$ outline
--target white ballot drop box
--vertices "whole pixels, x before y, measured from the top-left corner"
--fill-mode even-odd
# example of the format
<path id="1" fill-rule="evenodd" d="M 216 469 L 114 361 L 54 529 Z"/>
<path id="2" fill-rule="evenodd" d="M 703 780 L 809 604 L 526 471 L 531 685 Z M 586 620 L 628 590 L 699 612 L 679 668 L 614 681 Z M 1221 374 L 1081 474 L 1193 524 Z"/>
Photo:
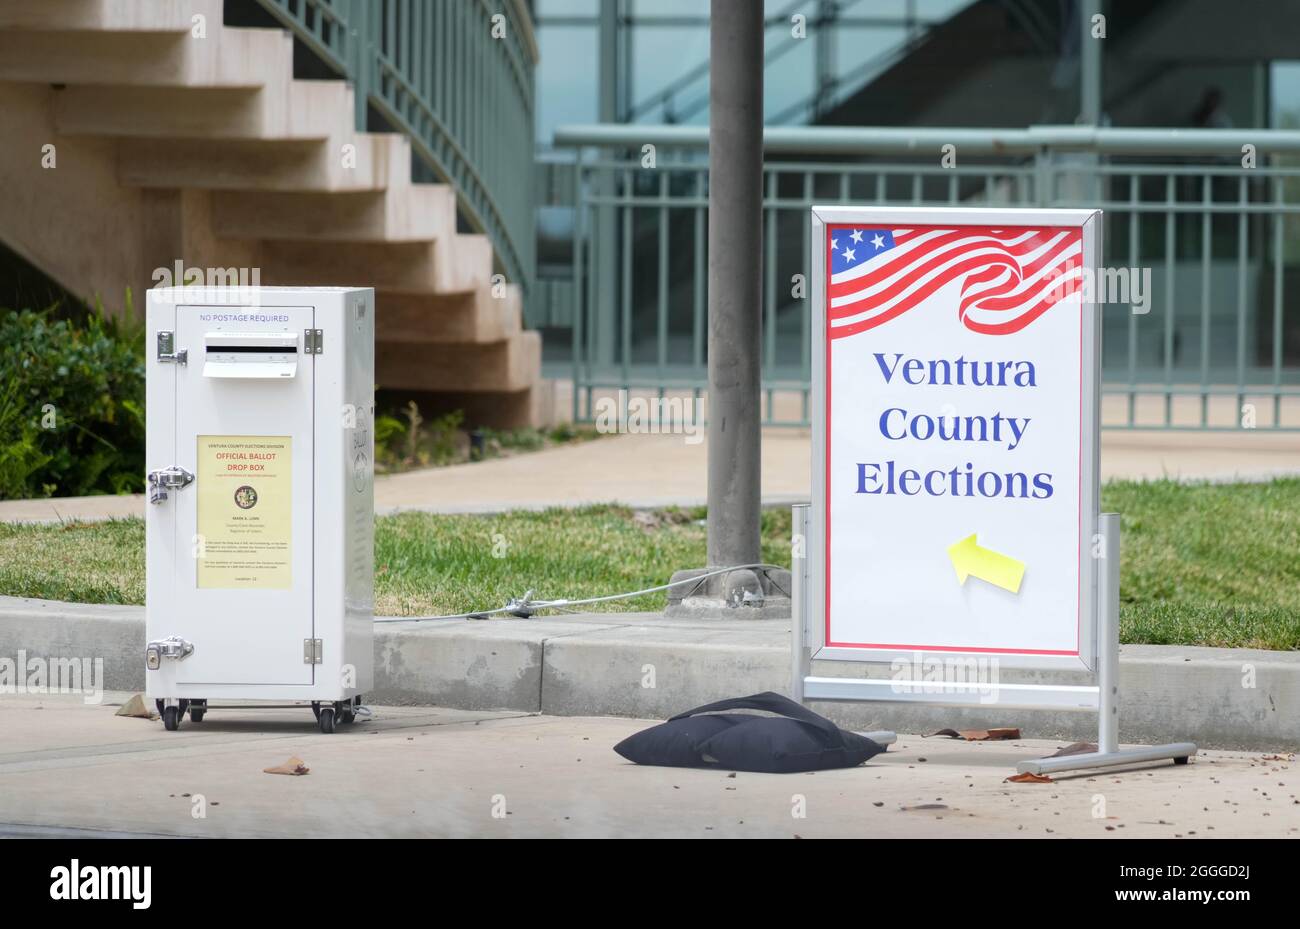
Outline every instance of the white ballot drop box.
<path id="1" fill-rule="evenodd" d="M 196 724 L 219 701 L 269 701 L 310 704 L 324 733 L 355 720 L 362 694 L 372 687 L 373 555 L 374 290 L 368 288 L 180 287 L 148 290 L 146 345 L 147 381 L 147 513 L 146 694 L 156 702 L 167 730 L 175 730 L 186 715 Z"/>

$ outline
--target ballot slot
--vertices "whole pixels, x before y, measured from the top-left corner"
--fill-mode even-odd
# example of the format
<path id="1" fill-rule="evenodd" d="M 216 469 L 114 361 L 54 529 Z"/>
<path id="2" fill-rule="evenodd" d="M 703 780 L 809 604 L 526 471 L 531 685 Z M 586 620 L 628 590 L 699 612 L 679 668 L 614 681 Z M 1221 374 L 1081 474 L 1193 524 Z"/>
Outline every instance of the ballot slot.
<path id="1" fill-rule="evenodd" d="M 299 341 L 297 332 L 241 332 L 219 331 L 205 333 L 204 377 L 224 378 L 292 378 L 296 376 L 299 357 Z"/>

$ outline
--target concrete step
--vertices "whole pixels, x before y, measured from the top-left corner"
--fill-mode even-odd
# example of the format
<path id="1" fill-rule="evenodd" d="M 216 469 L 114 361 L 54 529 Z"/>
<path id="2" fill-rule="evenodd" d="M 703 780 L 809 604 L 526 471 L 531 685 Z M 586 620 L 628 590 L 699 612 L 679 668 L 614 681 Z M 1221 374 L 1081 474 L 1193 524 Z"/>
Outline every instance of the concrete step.
<path id="1" fill-rule="evenodd" d="M 0 0 L 0 29 L 18 29 L 38 31 L 82 31 L 190 32 L 198 26 L 194 17 L 202 17 L 201 23 L 209 35 L 222 24 L 224 0 Z"/>
<path id="2" fill-rule="evenodd" d="M 218 198 L 214 215 L 214 232 L 220 237 L 306 241 L 373 242 L 414 242 L 446 240 L 455 234 L 455 198 L 450 186 L 415 184 L 398 192 L 282 193 L 257 193 L 231 192 Z"/>
<path id="3" fill-rule="evenodd" d="M 231 140 L 217 146 L 206 140 L 186 139 L 165 141 L 126 139 L 118 141 L 118 179 L 125 186 L 162 189 L 187 187 L 215 190 L 305 192 L 377 191 L 410 187 L 410 144 L 406 136 L 394 133 L 352 133 L 322 142 L 314 140 L 295 141 Z"/>
<path id="4" fill-rule="evenodd" d="M 382 292 L 377 293 L 376 341 L 430 344 L 490 343 L 506 340 L 522 330 L 522 301 L 520 289 L 510 284 L 501 297 L 494 297 L 492 288 L 483 288 L 469 293 L 445 295 L 423 295 Z"/>
<path id="5" fill-rule="evenodd" d="M 381 382 L 379 388 L 458 393 L 525 391 L 534 386 L 540 378 L 541 337 L 536 331 L 521 331 L 503 341 L 478 345 L 413 344 L 408 342 L 376 341 L 376 369 Z"/>
<path id="6" fill-rule="evenodd" d="M 325 140 L 351 129 L 353 117 L 352 89 L 342 81 L 293 81 L 269 84 L 259 89 L 212 87 L 148 87 L 70 86 L 57 93 L 54 109 L 56 127 L 62 134 L 161 139 L 198 139 Z"/>
<path id="7" fill-rule="evenodd" d="M 293 45 L 289 33 L 276 29 L 222 29 L 202 39 L 185 32 L 92 31 L 78 32 L 25 31 L 0 27 L 0 80 L 72 85 L 255 88 L 285 81 L 292 72 Z"/>
<path id="8" fill-rule="evenodd" d="M 403 135 L 356 133 L 353 91 L 345 82 L 292 80 L 292 40 L 279 29 L 227 29 L 221 23 L 223 0 L 0 0 L 0 91 L 11 90 L 33 105 L 41 136 L 59 140 L 60 167 L 70 158 L 91 183 L 71 200 L 103 202 L 107 215 L 85 226 L 101 239 L 69 245 L 63 231 L 47 250 L 31 249 L 57 279 L 84 280 L 86 259 L 116 246 L 128 254 L 116 265 L 148 272 L 153 253 L 213 256 L 244 266 L 261 265 L 263 283 L 301 284 L 373 283 L 381 290 L 378 371 L 387 386 L 456 395 L 485 424 L 520 425 L 537 421 L 540 337 L 522 330 L 522 299 L 517 285 L 493 286 L 494 254 L 486 235 L 458 233 L 455 194 L 450 186 L 411 184 L 409 142 Z M 10 217 L 22 233 L 39 211 L 27 206 Z"/>
<path id="9" fill-rule="evenodd" d="M 369 242 L 341 243 L 324 240 L 315 242 L 300 240 L 265 240 L 262 244 L 263 280 L 267 282 L 328 286 L 345 282 L 375 287 L 386 292 L 433 295 L 471 292 L 490 283 L 491 270 L 490 257 L 484 258 L 477 236 L 456 235 L 430 242 Z"/>
<path id="10" fill-rule="evenodd" d="M 444 393 L 438 396 L 442 408 L 462 410 L 466 421 L 500 429 L 527 427 L 542 427 L 556 424 L 554 405 L 551 401 L 552 391 L 547 381 L 538 381 L 529 389 L 512 392 Z"/>
<path id="11" fill-rule="evenodd" d="M 454 271 L 457 282 L 457 289 L 463 290 L 472 289 L 494 282 L 493 268 L 494 254 L 489 238 L 484 234 L 467 233 L 457 235 L 455 239 Z M 499 283 L 507 284 L 503 276 Z"/>
<path id="12" fill-rule="evenodd" d="M 433 249 L 446 243 L 341 244 L 333 243 L 263 242 L 260 255 L 261 281 L 269 285 L 302 286 L 334 286 L 342 283 L 377 287 L 377 341 L 455 344 L 501 341 L 520 331 L 522 324 L 522 294 L 518 285 L 505 285 L 497 290 L 488 282 L 487 267 L 480 272 L 481 284 L 465 290 L 436 290 L 437 267 L 449 264 L 435 259 Z"/>
<path id="13" fill-rule="evenodd" d="M 144 138 L 256 139 L 273 137 L 274 131 L 268 113 L 267 97 L 263 90 L 212 88 L 159 88 L 69 87 L 56 94 L 54 105 L 55 126 L 61 134 L 77 136 L 112 136 Z"/>
<path id="14" fill-rule="evenodd" d="M 417 242 L 411 243 L 341 243 L 283 240 L 268 240 L 260 244 L 264 283 L 329 286 L 345 282 L 356 285 L 373 286 L 382 291 L 429 295 L 455 292 L 443 282 L 450 279 L 447 263 L 437 260 L 437 252 L 446 251 L 444 243 Z"/>

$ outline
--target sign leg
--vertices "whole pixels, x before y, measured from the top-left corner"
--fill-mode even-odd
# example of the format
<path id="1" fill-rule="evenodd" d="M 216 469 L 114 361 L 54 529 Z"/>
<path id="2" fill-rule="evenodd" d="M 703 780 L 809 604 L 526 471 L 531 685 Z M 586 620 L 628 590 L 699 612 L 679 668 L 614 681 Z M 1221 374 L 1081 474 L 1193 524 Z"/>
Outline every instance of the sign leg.
<path id="1" fill-rule="evenodd" d="M 807 537 L 810 504 L 794 504 L 792 508 L 792 589 L 791 698 L 802 705 L 805 699 L 805 682 L 811 673 L 811 654 L 808 642 L 808 578 Z M 887 730 L 859 732 L 879 745 L 888 747 L 897 741 L 897 733 Z"/>
<path id="2" fill-rule="evenodd" d="M 1097 638 L 1099 707 L 1097 752 L 1021 762 L 1017 767 L 1020 773 L 1046 774 L 1074 770 L 1125 765 L 1171 758 L 1177 764 L 1186 763 L 1197 751 L 1197 745 L 1187 742 L 1126 749 L 1119 749 L 1118 733 L 1120 529 L 1120 515 L 1112 513 L 1100 514 L 1098 526 L 1104 556 L 1098 572 L 1097 609 Z"/>
<path id="3" fill-rule="evenodd" d="M 810 672 L 810 658 L 806 635 L 807 613 L 807 540 L 809 504 L 796 504 L 792 506 L 791 573 L 791 620 L 792 628 L 791 659 L 791 698 L 798 703 L 804 703 L 804 681 Z"/>

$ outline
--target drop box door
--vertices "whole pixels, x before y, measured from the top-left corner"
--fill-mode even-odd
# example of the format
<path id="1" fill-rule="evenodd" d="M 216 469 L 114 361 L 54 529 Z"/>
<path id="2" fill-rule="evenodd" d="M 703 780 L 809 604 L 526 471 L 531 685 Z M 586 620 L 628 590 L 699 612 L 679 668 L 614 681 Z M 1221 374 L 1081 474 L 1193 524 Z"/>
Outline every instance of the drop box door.
<path id="1" fill-rule="evenodd" d="M 194 474 L 193 484 L 176 494 L 176 613 L 167 624 L 195 646 L 194 654 L 177 665 L 179 683 L 306 685 L 313 683 L 314 665 L 304 662 L 304 640 L 313 639 L 314 539 L 313 524 L 314 356 L 305 352 L 305 331 L 314 328 L 312 307 L 177 307 L 177 346 L 188 350 L 188 363 L 177 368 L 175 463 Z"/>

